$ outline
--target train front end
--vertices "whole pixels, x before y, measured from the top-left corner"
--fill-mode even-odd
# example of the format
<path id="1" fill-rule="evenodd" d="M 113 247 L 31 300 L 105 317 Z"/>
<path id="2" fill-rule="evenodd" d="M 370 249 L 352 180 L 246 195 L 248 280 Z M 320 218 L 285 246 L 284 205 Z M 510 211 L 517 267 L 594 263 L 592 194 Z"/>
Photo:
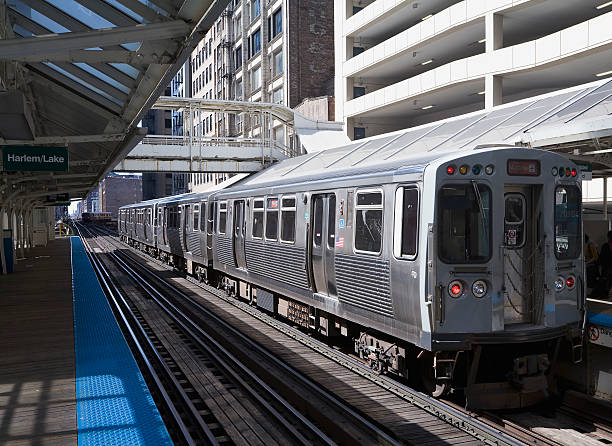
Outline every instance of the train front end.
<path id="1" fill-rule="evenodd" d="M 468 403 L 471 407 L 492 408 L 520 407 L 533 404 L 547 397 L 559 354 L 578 362 L 581 358 L 582 334 L 584 311 L 584 281 L 582 253 L 581 186 L 576 165 L 562 156 L 540 150 L 516 148 L 498 149 L 475 149 L 465 156 L 441 158 L 427 177 L 425 186 L 434 196 L 427 250 L 426 298 L 430 313 L 432 350 L 435 355 L 433 367 L 437 385 L 444 387 L 463 383 Z"/>

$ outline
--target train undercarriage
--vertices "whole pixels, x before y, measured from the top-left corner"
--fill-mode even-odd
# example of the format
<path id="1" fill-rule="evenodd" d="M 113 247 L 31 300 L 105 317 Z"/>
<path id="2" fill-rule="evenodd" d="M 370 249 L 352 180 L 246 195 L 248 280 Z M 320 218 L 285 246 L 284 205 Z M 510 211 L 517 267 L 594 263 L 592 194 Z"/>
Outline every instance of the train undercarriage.
<path id="1" fill-rule="evenodd" d="M 364 327 L 314 307 L 257 287 L 239 279 L 224 275 L 207 266 L 198 264 L 138 242 L 125 238 L 130 245 L 198 280 L 224 290 L 228 295 L 241 299 L 314 335 L 327 343 L 354 355 L 379 373 L 393 375 L 415 387 L 435 397 L 458 396 L 471 409 L 502 409 L 526 407 L 546 400 L 556 389 L 554 374 L 562 344 L 572 340 L 570 335 L 567 340 L 560 336 L 545 341 L 508 344 L 489 344 L 467 343 L 465 348 L 432 352 L 408 343 L 399 341 L 379 332 Z M 570 352 L 575 350 L 575 343 L 570 343 Z"/>

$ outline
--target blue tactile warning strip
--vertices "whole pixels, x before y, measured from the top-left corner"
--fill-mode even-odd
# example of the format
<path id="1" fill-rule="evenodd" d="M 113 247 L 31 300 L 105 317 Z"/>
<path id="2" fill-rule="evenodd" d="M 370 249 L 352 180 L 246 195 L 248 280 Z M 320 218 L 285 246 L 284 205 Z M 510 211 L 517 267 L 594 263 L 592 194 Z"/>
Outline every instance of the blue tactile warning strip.
<path id="1" fill-rule="evenodd" d="M 141 445 L 145 446 L 172 445 L 171 440 L 142 375 L 111 310 L 79 237 L 72 237 L 71 242 L 74 304 L 77 414 L 78 444 L 83 446 L 96 445 Z"/>
<path id="2" fill-rule="evenodd" d="M 587 314 L 589 322 L 595 324 L 602 326 L 612 327 L 612 316 L 607 314 L 590 312 Z"/>

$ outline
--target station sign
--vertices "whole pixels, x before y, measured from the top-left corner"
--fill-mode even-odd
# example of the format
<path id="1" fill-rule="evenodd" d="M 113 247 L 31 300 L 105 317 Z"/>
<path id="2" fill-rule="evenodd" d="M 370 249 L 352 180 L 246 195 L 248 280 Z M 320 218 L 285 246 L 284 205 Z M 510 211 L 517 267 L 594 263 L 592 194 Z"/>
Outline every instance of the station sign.
<path id="1" fill-rule="evenodd" d="M 57 171 L 64 172 L 68 171 L 68 152 L 67 147 L 20 146 L 1 146 L 3 169 L 5 171 Z"/>

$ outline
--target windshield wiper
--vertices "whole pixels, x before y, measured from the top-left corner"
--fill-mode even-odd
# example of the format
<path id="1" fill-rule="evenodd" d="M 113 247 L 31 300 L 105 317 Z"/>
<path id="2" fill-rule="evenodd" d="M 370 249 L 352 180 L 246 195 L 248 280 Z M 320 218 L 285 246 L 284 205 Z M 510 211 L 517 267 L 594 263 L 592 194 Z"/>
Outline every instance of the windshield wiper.
<path id="1" fill-rule="evenodd" d="M 487 243 L 489 242 L 488 225 L 487 218 L 485 214 L 484 209 L 482 198 L 479 189 L 478 184 L 476 180 L 471 180 L 474 192 L 477 202 L 479 208 L 481 221 L 483 224 L 485 232 Z"/>

